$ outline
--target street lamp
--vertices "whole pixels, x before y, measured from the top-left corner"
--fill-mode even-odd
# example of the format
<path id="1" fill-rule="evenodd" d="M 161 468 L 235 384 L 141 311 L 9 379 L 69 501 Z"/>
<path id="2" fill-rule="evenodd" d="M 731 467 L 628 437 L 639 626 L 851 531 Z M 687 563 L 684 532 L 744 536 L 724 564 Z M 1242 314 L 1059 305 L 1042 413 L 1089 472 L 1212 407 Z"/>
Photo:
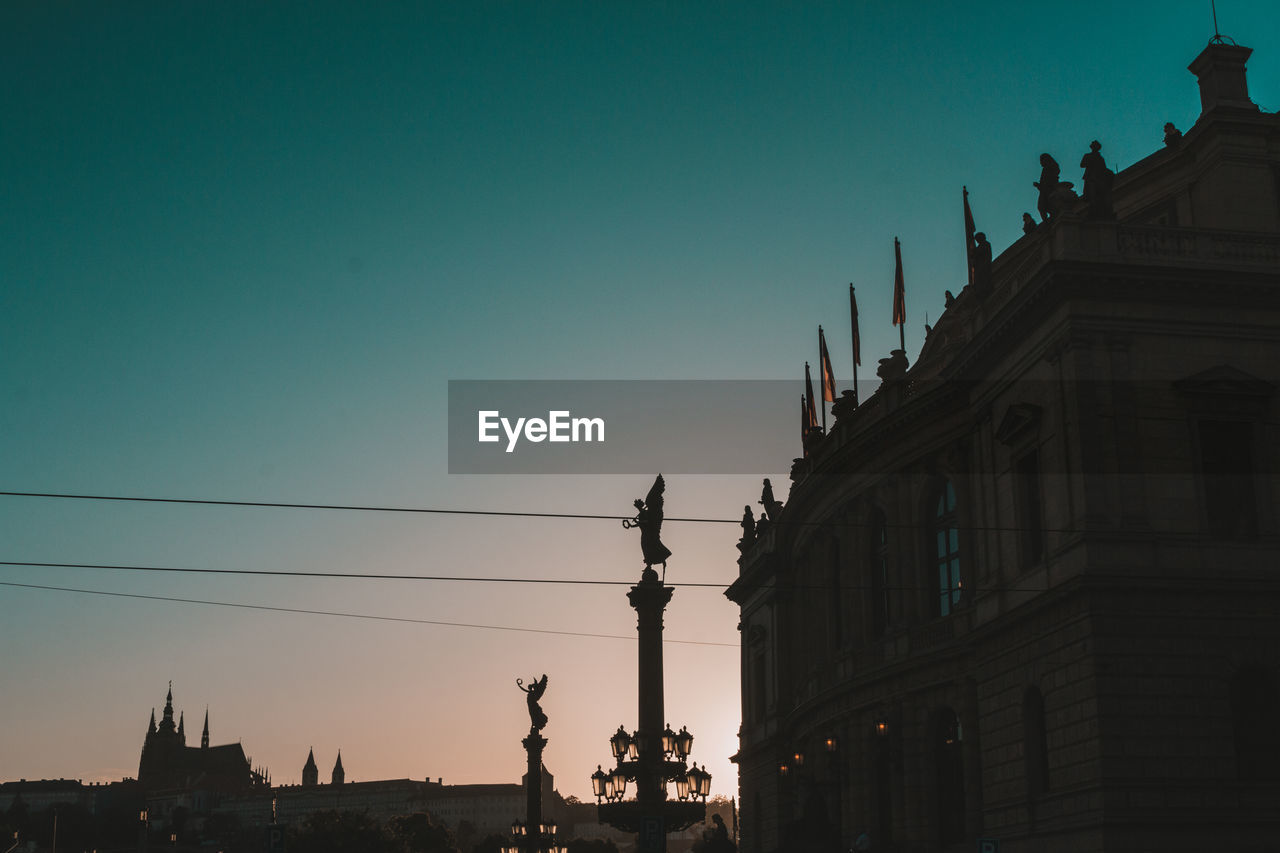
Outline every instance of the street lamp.
<path id="1" fill-rule="evenodd" d="M 637 853 L 664 853 L 667 836 L 706 819 L 705 796 L 696 792 L 709 788 L 710 774 L 687 765 L 693 737 L 684 726 L 677 733 L 666 720 L 664 704 L 663 649 L 663 614 L 675 588 L 664 584 L 653 566 L 665 563 L 671 552 L 659 541 L 664 483 L 659 475 L 645 501 L 636 501 L 637 518 L 624 521 L 624 527 L 639 527 L 645 566 L 639 582 L 630 588 L 627 598 L 637 614 L 638 725 L 630 735 L 622 726 L 608 739 L 616 767 L 606 772 L 599 765 L 592 777 L 593 791 L 597 795 L 599 821 L 636 835 Z M 634 799 L 625 800 L 628 782 L 635 782 Z M 670 784 L 675 784 L 675 797 L 669 797 Z"/>
<path id="2" fill-rule="evenodd" d="M 628 750 L 631 744 L 631 737 L 620 724 L 617 732 L 610 739 L 610 743 L 615 759 L 620 761 L 628 754 Z"/>

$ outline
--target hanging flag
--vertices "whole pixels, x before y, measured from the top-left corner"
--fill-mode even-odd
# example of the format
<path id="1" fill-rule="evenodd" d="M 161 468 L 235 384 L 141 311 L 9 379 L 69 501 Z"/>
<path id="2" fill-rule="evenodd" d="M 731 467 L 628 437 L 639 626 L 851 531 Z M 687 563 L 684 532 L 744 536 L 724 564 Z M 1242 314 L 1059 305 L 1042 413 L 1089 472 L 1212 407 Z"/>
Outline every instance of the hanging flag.
<path id="1" fill-rule="evenodd" d="M 855 367 L 861 365 L 860 350 L 860 339 L 857 307 L 854 286 L 850 283 L 849 288 L 853 354 Z"/>
<path id="2" fill-rule="evenodd" d="M 813 386 L 811 378 L 810 365 L 806 360 L 805 367 L 805 373 L 806 391 L 805 398 L 807 427 L 811 429 L 817 429 L 818 423 Z"/>
<path id="3" fill-rule="evenodd" d="M 807 439 L 811 424 L 809 410 L 809 406 L 806 398 L 802 393 L 801 405 L 802 443 Z"/>
<path id="4" fill-rule="evenodd" d="M 819 325 L 820 364 L 822 391 L 822 399 L 827 402 L 834 402 L 836 398 L 835 380 L 830 356 L 826 344 L 823 329 Z"/>
<path id="5" fill-rule="evenodd" d="M 900 246 L 900 241 L 895 236 L 895 261 L 896 265 L 895 272 L 893 302 L 893 325 L 905 326 L 905 289 Z"/>
<path id="6" fill-rule="evenodd" d="M 965 233 L 965 253 L 968 276 L 968 284 L 972 285 L 974 281 L 975 270 L 973 262 L 973 249 L 975 242 L 976 227 L 968 199 L 967 187 L 963 187 L 963 209 Z"/>

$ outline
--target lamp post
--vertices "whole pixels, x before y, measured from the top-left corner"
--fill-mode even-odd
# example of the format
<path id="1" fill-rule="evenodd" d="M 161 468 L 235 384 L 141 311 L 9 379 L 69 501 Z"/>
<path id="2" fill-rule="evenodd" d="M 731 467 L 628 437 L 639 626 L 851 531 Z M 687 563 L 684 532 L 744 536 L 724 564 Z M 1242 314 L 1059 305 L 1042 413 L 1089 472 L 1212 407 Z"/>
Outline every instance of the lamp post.
<path id="1" fill-rule="evenodd" d="M 637 853 L 665 853 L 666 835 L 705 820 L 711 775 L 702 769 L 685 765 L 694 739 L 685 726 L 677 733 L 665 721 L 663 659 L 663 613 L 675 590 L 662 582 L 652 564 L 666 561 L 671 552 L 659 541 L 665 485 L 660 474 L 644 501 L 636 500 L 637 517 L 623 521 L 624 527 L 640 527 L 645 566 L 640 581 L 629 589 L 628 600 L 637 613 L 638 651 L 638 728 L 630 735 L 622 725 L 609 741 L 615 762 L 613 771 L 604 771 L 601 765 L 591 777 L 593 792 L 597 798 L 599 819 L 621 830 L 637 834 Z M 627 782 L 635 782 L 635 799 L 626 801 Z M 668 799 L 668 782 L 675 784 L 676 800 Z"/>

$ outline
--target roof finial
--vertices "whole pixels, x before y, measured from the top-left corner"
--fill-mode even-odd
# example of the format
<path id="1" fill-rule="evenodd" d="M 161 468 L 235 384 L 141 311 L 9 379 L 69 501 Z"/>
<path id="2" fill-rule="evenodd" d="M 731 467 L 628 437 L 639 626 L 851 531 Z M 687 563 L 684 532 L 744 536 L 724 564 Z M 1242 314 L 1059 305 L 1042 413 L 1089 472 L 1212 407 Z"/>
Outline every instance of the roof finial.
<path id="1" fill-rule="evenodd" d="M 1213 44 L 1227 44 L 1234 45 L 1237 43 L 1234 40 L 1221 34 L 1219 28 L 1216 12 L 1216 4 L 1215 0 L 1211 0 L 1211 6 L 1214 28 L 1214 34 L 1208 43 Z"/>

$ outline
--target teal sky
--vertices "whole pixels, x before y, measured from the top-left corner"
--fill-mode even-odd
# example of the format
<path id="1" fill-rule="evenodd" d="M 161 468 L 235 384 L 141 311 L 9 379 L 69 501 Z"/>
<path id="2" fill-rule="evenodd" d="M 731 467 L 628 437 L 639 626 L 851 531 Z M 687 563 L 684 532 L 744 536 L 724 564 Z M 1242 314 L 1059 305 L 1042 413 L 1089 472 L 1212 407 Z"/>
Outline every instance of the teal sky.
<path id="1" fill-rule="evenodd" d="M 903 240 L 910 356 L 964 275 L 961 185 L 997 252 L 1019 237 L 1043 150 L 1059 159 L 1066 180 L 1094 137 L 1117 170 L 1160 148 L 1164 121 L 1188 130 L 1200 111 L 1195 79 L 1185 68 L 1213 33 L 1208 2 L 1030 3 L 46 3 L 21 0 L 0 9 L 0 490 L 620 514 L 649 487 L 644 477 L 449 477 L 444 434 L 448 379 L 789 379 L 816 357 L 816 325 L 825 324 L 842 386 L 849 380 L 846 284 L 856 284 L 862 317 L 864 382 L 897 339 L 889 323 L 894 236 Z M 562 792 L 583 796 L 619 722 L 635 727 L 635 646 L 631 641 L 321 617 L 0 587 L 0 638 L 6 651 L 0 779 L 134 776 L 145 722 L 170 681 L 194 731 L 207 703 L 215 742 L 237 740 L 282 783 L 298 781 L 309 746 L 326 771 L 340 747 L 349 779 L 444 777 L 447 783 L 517 780 L 526 712 L 513 680 L 549 672 L 547 762 Z M 640 570 L 637 537 L 615 523 L 91 503 L 0 497 L 0 560 L 633 581 Z M 0 566 L 8 582 L 596 634 L 634 634 L 622 587 L 231 578 Z M 729 644 L 668 646 L 667 717 L 690 728 L 718 793 L 733 794 L 738 702 L 736 611 L 717 589 L 678 589 L 667 619 L 667 638 Z M 1248 66 L 1252 97 L 1265 111 L 1280 109 L 1280 20 L 1273 3 L 1221 0 L 1220 29 L 1257 51 Z M 668 524 L 669 581 L 728 584 L 736 574 L 736 526 Z M 669 477 L 668 514 L 732 519 L 759 496 L 758 479 Z M 784 434 L 761 450 L 783 482 L 799 440 Z M 734 440 L 733 422 L 689 425 Z"/>

